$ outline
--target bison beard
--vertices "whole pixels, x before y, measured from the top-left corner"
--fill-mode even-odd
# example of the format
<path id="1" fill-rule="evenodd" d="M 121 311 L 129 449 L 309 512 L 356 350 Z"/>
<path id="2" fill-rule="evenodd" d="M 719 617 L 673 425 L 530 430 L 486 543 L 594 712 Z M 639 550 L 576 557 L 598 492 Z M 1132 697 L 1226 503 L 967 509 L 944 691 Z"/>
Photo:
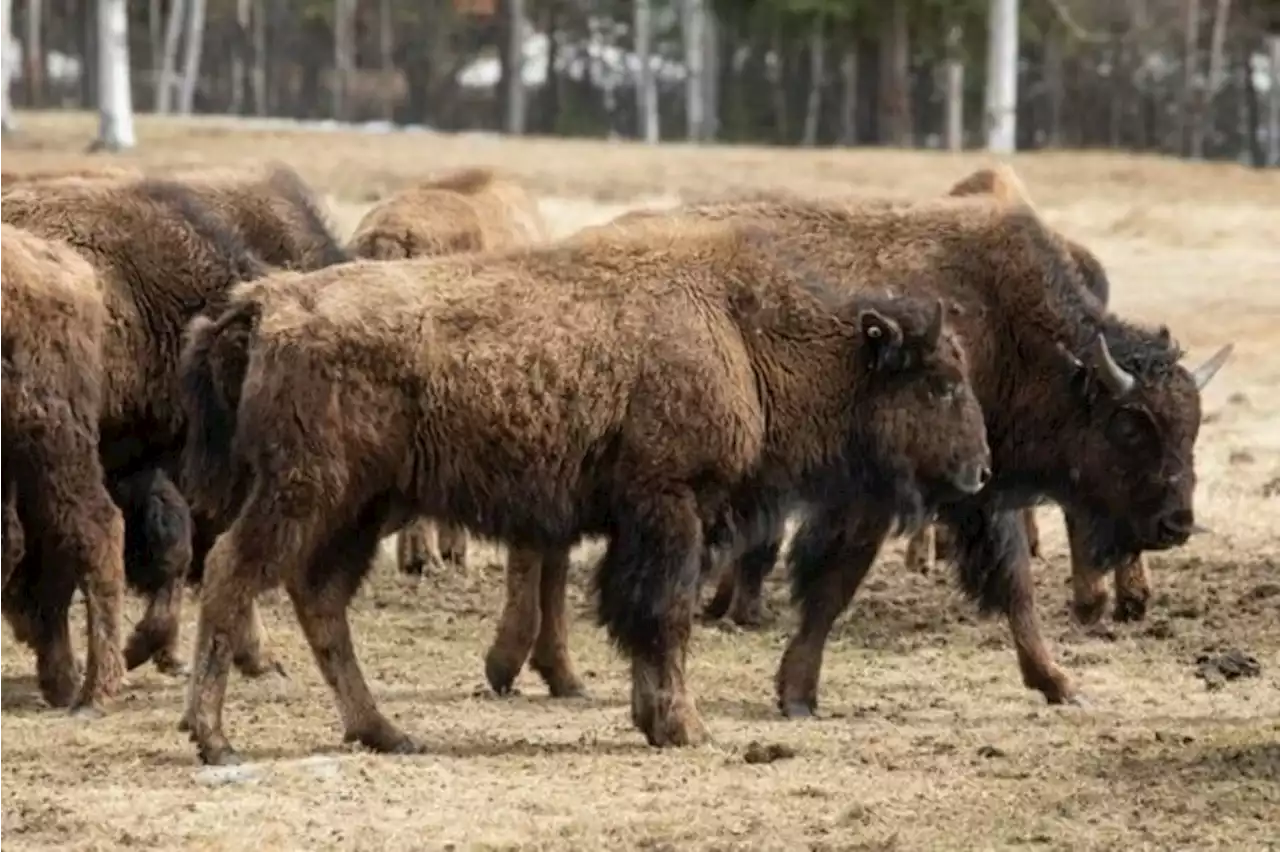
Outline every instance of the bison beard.
<path id="1" fill-rule="evenodd" d="M 192 322 L 183 361 L 184 397 L 193 434 L 234 414 L 234 432 L 219 428 L 187 442 L 195 510 L 235 513 L 235 519 L 209 552 L 186 722 L 205 762 L 235 761 L 220 718 L 233 641 L 258 591 L 282 583 L 340 711 L 346 738 L 380 751 L 416 751 L 420 746 L 379 712 L 354 655 L 346 608 L 368 570 L 380 536 L 414 515 L 470 519 L 478 532 L 545 553 L 569 548 L 581 535 L 608 534 L 611 543 L 595 578 L 599 618 L 632 662 L 632 719 L 653 745 L 685 745 L 706 734 L 685 681 L 685 661 L 705 530 L 716 527 L 736 500 L 764 485 L 786 494 L 794 483 L 828 492 L 840 477 L 883 474 L 911 461 L 921 487 L 981 488 L 989 461 L 980 409 L 967 383 L 963 349 L 944 328 L 942 306 L 910 300 L 835 300 L 775 263 L 749 230 L 704 226 L 654 231 L 633 239 L 571 241 L 541 250 L 452 261 L 357 263 L 323 273 L 241 286 L 222 318 Z M 933 429 L 919 425 L 922 404 L 944 419 Z M 764 407 L 788 413 L 795 422 L 764 417 Z"/>

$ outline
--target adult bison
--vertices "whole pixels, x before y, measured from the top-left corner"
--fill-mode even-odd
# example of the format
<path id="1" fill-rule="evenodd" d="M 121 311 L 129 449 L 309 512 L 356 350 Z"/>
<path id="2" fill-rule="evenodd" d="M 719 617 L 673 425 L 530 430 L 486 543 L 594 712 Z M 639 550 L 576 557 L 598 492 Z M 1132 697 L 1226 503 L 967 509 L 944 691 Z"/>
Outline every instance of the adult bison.
<path id="1" fill-rule="evenodd" d="M 123 518 L 106 490 L 98 454 L 99 416 L 104 396 L 101 371 L 104 331 L 108 319 L 100 280 L 93 267 L 70 247 L 7 224 L 0 224 L 4 253 L 2 272 L 3 339 L 2 444 L 5 528 L 3 610 L 17 638 L 37 651 L 38 688 L 51 706 L 95 711 L 119 689 L 123 675 L 120 641 L 123 588 Z M 77 584 L 84 593 L 88 611 L 88 654 L 85 678 L 80 683 L 69 634 L 67 607 Z M 24 558 L 36 568 L 22 571 Z"/>
<path id="2" fill-rule="evenodd" d="M 970 346 L 974 384 L 982 403 L 995 461 L 995 480 L 981 495 L 940 509 L 940 521 L 951 532 L 961 585 L 985 613 L 1003 612 L 1009 621 L 1024 683 L 1055 703 L 1073 700 L 1078 691 L 1050 654 L 1035 612 L 1029 552 L 1018 510 L 1045 497 L 1060 503 L 1076 521 L 1084 566 L 1116 565 L 1140 552 L 1178 546 L 1193 532 L 1194 445 L 1200 422 L 1199 391 L 1227 359 L 1229 346 L 1193 372 L 1178 364 L 1181 354 L 1166 329 L 1142 328 L 1108 313 L 1089 289 L 1083 251 L 1047 227 L 1031 207 L 1013 195 L 959 195 L 907 205 L 838 201 L 713 205 L 664 215 L 672 224 L 723 220 L 761 228 L 790 245 L 806 273 L 855 287 L 870 277 L 894 283 L 898 293 L 953 299 L 962 309 L 955 323 Z M 780 705 L 789 716 L 813 712 L 825 637 L 864 579 L 891 522 L 870 499 L 857 499 L 845 510 L 811 516 L 796 534 L 791 553 L 794 598 L 801 608 L 802 625 L 787 649 L 776 680 Z M 563 623 L 537 622 L 537 610 L 521 604 L 535 584 L 514 578 L 509 585 L 524 593 L 510 596 L 485 666 L 496 690 L 511 681 L 494 681 L 494 672 L 513 678 L 534 645 L 564 670 L 551 672 L 550 683 L 572 676 Z M 763 572 L 776 561 L 782 530 L 780 517 L 762 527 L 773 532 L 744 555 L 742 564 Z M 644 219 L 605 229 L 622 232 Z"/>
<path id="3" fill-rule="evenodd" d="M 422 181 L 397 193 L 373 207 L 358 224 L 347 246 L 352 256 L 380 260 L 408 259 L 478 251 L 504 250 L 542 243 L 550 236 L 536 201 L 523 185 L 511 177 L 480 168 L 467 168 Z M 421 574 L 428 565 L 438 570 L 448 563 L 464 567 L 467 558 L 468 536 L 464 527 L 423 518 L 410 522 L 399 534 L 397 542 L 397 569 L 404 574 Z"/>
<path id="4" fill-rule="evenodd" d="M 178 402 L 175 376 L 183 329 L 190 317 L 208 306 L 216 308 L 232 284 L 262 275 L 266 268 L 215 215 L 179 183 L 147 179 L 129 182 L 101 181 L 54 183 L 6 190 L 0 214 L 4 222 L 51 240 L 62 240 L 79 253 L 96 273 L 106 323 L 98 358 L 76 362 L 85 380 L 102 386 L 95 444 L 102 467 L 95 469 L 115 488 L 136 473 L 171 466 L 182 444 L 185 422 Z M 14 626 L 40 618 L 64 631 L 74 585 L 61 562 L 29 544 L 6 589 L 5 614 Z M 173 646 L 177 635 L 177 612 L 156 613 L 154 606 L 134 637 L 156 637 L 149 651 L 131 638 L 131 663 Z M 73 658 L 59 650 L 59 638 L 47 630 L 34 636 L 38 660 L 50 673 L 45 683 L 67 683 L 75 678 Z M 47 518 L 24 519 L 18 511 L 27 540 L 47 538 L 53 533 L 44 529 Z M 42 688 L 51 704 L 59 699 L 56 689 Z"/>
<path id="5" fill-rule="evenodd" d="M 258 166 L 176 169 L 157 179 L 133 170 L 22 173 L 15 176 L 4 197 L 20 204 L 37 188 L 52 195 L 41 216 L 69 215 L 91 229 L 103 211 L 101 204 L 75 210 L 79 191 L 101 196 L 117 189 L 124 200 L 135 196 L 139 186 L 164 187 L 175 213 L 193 218 L 198 238 L 210 239 L 223 261 L 246 254 L 255 276 L 270 267 L 309 270 L 345 261 L 348 257 L 331 230 L 315 194 L 292 168 L 273 162 Z M 128 670 L 152 660 L 160 671 L 181 676 L 187 670 L 177 651 L 183 589 L 187 581 L 199 584 L 205 555 L 216 533 L 206 518 L 192 518 L 181 494 L 164 469 L 131 462 L 121 467 L 110 463 L 109 489 L 126 517 L 126 575 L 130 588 L 148 598 L 147 611 L 130 636 L 124 653 Z M 253 676 L 279 667 L 266 657 L 256 612 L 238 662 L 242 671 Z M 147 265 L 126 273 L 159 293 L 164 289 L 163 271 Z M 136 241 L 141 256 L 146 257 L 152 234 L 128 231 L 119 236 Z M 155 333 L 178 338 L 182 326 L 174 329 L 159 328 Z M 173 294 L 181 298 L 196 285 L 186 281 Z M 171 451 L 158 460 L 169 465 L 176 456 Z M 147 216 L 137 220 L 143 229 L 153 227 Z M 122 222 L 111 223 L 117 229 L 129 227 Z"/>
<path id="6" fill-rule="evenodd" d="M 466 523 L 481 534 L 534 550 L 568 548 L 583 535 L 608 535 L 611 543 L 596 576 L 599 620 L 632 661 L 632 719 L 654 746 L 689 744 L 704 736 L 683 672 L 702 549 L 731 511 L 795 495 L 822 503 L 852 492 L 875 495 L 895 515 L 916 519 L 937 499 L 981 489 L 989 473 L 981 414 L 967 383 L 964 350 L 946 326 L 940 301 L 831 295 L 817 277 L 793 271 L 798 260 L 754 230 L 722 225 L 657 225 L 624 236 L 590 235 L 537 249 L 433 260 L 350 264 L 327 271 L 241 286 L 220 318 L 193 322 L 182 369 L 192 430 L 186 449 L 195 507 L 236 518 L 209 554 L 186 723 L 206 763 L 237 759 L 221 725 L 231 642 L 256 593 L 283 582 L 339 708 L 347 738 L 379 751 L 413 751 L 418 745 L 378 711 L 355 659 L 346 611 L 383 533 L 417 514 Z"/>

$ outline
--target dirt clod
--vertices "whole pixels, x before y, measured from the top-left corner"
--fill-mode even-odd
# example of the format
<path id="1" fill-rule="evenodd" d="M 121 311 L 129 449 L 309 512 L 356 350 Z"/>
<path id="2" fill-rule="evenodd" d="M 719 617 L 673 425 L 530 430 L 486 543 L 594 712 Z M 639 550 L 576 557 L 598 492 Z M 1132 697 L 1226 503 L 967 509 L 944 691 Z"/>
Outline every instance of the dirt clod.
<path id="1" fill-rule="evenodd" d="M 993 745 L 988 744 L 978 748 L 977 755 L 983 758 L 990 759 L 1006 757 L 1007 753 L 1002 749 Z"/>
<path id="2" fill-rule="evenodd" d="M 748 745 L 743 756 L 744 762 L 750 764 L 767 764 L 795 757 L 797 753 L 794 748 L 783 744 L 775 743 L 763 744 L 753 739 Z"/>
<path id="3" fill-rule="evenodd" d="M 1280 475 L 1270 480 L 1262 486 L 1261 493 L 1263 497 L 1273 497 L 1280 496 Z"/>
<path id="4" fill-rule="evenodd" d="M 1226 682 L 1244 677 L 1258 677 L 1261 672 L 1261 667 L 1256 657 L 1238 649 L 1231 649 L 1219 654 L 1202 654 L 1196 658 L 1197 676 L 1205 681 L 1207 689 L 1212 690 L 1220 689 Z"/>

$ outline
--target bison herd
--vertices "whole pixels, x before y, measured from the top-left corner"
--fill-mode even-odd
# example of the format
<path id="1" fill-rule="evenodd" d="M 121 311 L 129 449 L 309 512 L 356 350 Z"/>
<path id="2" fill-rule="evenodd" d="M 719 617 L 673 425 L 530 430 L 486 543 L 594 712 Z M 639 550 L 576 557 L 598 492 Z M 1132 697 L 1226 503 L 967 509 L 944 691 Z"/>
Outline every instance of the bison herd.
<path id="1" fill-rule="evenodd" d="M 39 688 L 49 705 L 102 714 L 130 671 L 148 662 L 189 682 L 180 722 L 209 764 L 239 759 L 222 728 L 229 669 L 254 677 L 276 668 L 256 607 L 259 594 L 283 586 L 338 707 L 346 738 L 381 752 L 415 752 L 420 746 L 380 712 L 355 655 L 347 611 L 384 537 L 399 533 L 398 570 L 417 574 L 465 561 L 469 533 L 507 544 L 507 600 L 484 666 L 492 688 L 505 693 L 527 662 L 559 697 L 582 693 L 570 654 L 565 596 L 570 549 L 586 535 L 609 540 L 592 580 L 599 623 L 631 662 L 631 719 L 654 747 L 697 744 L 706 734 L 685 670 L 702 585 L 716 586 L 704 616 L 759 621 L 763 578 L 778 563 L 787 517 L 799 515 L 787 564 L 800 621 L 776 672 L 778 709 L 790 717 L 814 712 L 826 639 L 890 535 L 909 533 L 908 563 L 922 570 L 944 556 L 980 610 L 1007 618 L 1023 682 L 1055 704 L 1079 699 L 1077 687 L 1052 656 L 1037 620 L 1031 571 L 1035 504 L 1053 500 L 1066 516 L 1077 617 L 1099 618 L 1114 574 L 1117 618 L 1141 618 L 1150 589 L 1141 553 L 1181 546 L 1197 529 L 1192 502 L 1201 392 L 1232 348 L 1189 370 L 1167 328 L 1146 328 L 1108 311 L 1108 275 L 1090 250 L 1045 224 L 1011 169 L 982 169 L 940 197 L 918 200 L 769 198 L 637 213 L 551 241 L 533 198 L 513 179 L 472 168 L 409 188 L 374 207 L 342 246 L 310 188 L 289 168 L 275 164 L 247 169 L 5 173 L 3 196 L 3 613 L 15 636 L 35 651 Z M 200 588 L 192 665 L 178 654 L 180 610 L 186 585 Z M 86 599 L 88 641 L 83 671 L 72 650 L 68 611 L 77 587 Z M 121 621 L 126 586 L 147 597 L 147 613 L 126 639 Z"/>

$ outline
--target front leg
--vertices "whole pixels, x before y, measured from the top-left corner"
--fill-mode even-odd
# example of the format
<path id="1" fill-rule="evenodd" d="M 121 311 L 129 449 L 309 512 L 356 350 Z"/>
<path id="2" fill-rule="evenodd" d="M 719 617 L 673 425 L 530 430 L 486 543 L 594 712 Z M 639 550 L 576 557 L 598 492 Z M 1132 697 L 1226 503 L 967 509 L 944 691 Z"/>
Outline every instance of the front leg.
<path id="1" fill-rule="evenodd" d="M 801 625 L 785 651 L 775 679 L 778 705 L 784 715 L 791 717 L 811 716 L 816 709 L 819 678 L 826 641 L 835 621 L 850 603 L 869 570 L 889 530 L 891 518 L 878 512 L 871 511 L 850 516 L 823 515 L 807 520 L 796 533 L 790 553 L 793 586 L 792 599 L 801 609 Z"/>
<path id="2" fill-rule="evenodd" d="M 1108 602 L 1108 592 L 1105 581 L 1108 574 L 1113 575 L 1116 594 L 1114 617 L 1117 622 L 1138 621 L 1144 620 L 1151 593 L 1151 585 L 1145 561 L 1141 553 L 1120 553 L 1100 555 L 1093 543 L 1096 521 L 1084 513 L 1063 508 L 1071 556 L 1071 570 L 1073 594 L 1073 611 L 1078 622 L 1085 625 L 1096 623 L 1102 616 Z"/>
<path id="3" fill-rule="evenodd" d="M 973 500 L 948 508 L 944 519 L 954 532 L 955 562 L 964 592 L 977 602 L 982 615 L 1003 612 L 1008 620 L 1024 684 L 1029 688 L 1040 691 L 1051 704 L 1058 704 L 1076 699 L 1076 691 L 1069 678 L 1056 663 L 1043 636 L 1035 607 L 1034 586 L 1029 553 L 1022 516 L 1019 512 L 995 511 L 989 506 Z"/>

